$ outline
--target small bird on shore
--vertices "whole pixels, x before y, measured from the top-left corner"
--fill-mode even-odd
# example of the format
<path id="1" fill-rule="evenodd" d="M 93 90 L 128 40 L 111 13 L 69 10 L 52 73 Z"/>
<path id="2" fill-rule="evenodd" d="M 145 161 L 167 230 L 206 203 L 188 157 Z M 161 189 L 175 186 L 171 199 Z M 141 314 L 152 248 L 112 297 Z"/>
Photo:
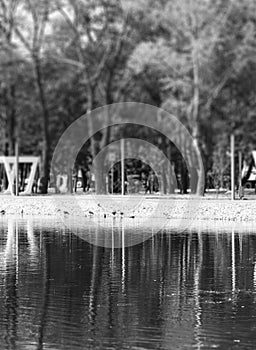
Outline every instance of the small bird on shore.
<path id="1" fill-rule="evenodd" d="M 123 217 L 124 213 L 122 212 L 120 212 L 120 216 Z"/>
<path id="2" fill-rule="evenodd" d="M 116 211 L 113 211 L 112 214 L 114 217 L 116 215 Z"/>
<path id="3" fill-rule="evenodd" d="M 108 217 L 107 216 L 104 212 L 104 218 Z"/>
<path id="4" fill-rule="evenodd" d="M 22 217 L 24 212 L 22 208 L 21 213 Z"/>
<path id="5" fill-rule="evenodd" d="M 1 210 L 0 213 L 1 215 L 5 215 L 6 211 L 5 213 L 5 210 Z"/>
<path id="6" fill-rule="evenodd" d="M 130 218 L 134 219 L 135 217 L 136 216 L 132 215 L 128 218 Z"/>
<path id="7" fill-rule="evenodd" d="M 94 212 L 90 211 L 89 210 L 89 215 L 94 215 Z"/>

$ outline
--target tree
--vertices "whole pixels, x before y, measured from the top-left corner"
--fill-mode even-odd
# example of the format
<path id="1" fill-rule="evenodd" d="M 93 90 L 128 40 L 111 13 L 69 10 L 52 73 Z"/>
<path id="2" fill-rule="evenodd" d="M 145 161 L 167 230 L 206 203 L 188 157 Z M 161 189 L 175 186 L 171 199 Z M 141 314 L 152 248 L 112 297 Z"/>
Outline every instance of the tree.
<path id="1" fill-rule="evenodd" d="M 256 142 L 254 129 L 255 109 L 255 66 L 256 5 L 254 0 L 218 0 L 214 2 L 207 0 L 160 0 L 157 4 L 152 0 L 107 1 L 103 0 L 58 0 L 53 2 L 42 0 L 37 3 L 31 0 L 0 0 L 0 70 L 2 78 L 0 89 L 0 116 L 2 139 L 1 152 L 12 155 L 16 137 L 20 136 L 22 152 L 42 154 L 42 175 L 48 179 L 51 156 L 59 138 L 63 132 L 74 120 L 98 107 L 122 101 L 144 102 L 164 109 L 177 116 L 182 123 L 186 125 L 194 138 L 196 148 L 203 155 L 206 172 L 223 173 L 222 160 L 225 151 L 229 146 L 229 134 L 235 133 L 239 148 L 245 153 L 254 148 Z M 83 158 L 91 159 L 110 142 L 126 135 L 119 126 L 112 128 L 104 128 L 83 147 L 77 161 L 83 163 Z M 185 190 L 186 168 L 176 149 L 160 136 L 145 130 L 136 130 L 136 136 L 143 136 L 158 146 L 172 161 L 176 160 L 175 168 L 183 174 Z M 94 132 L 97 119 L 89 119 L 90 135 Z M 204 190 L 191 184 L 192 190 L 202 194 Z M 184 151 L 189 153 L 192 162 L 192 155 L 184 139 Z M 102 126 L 112 117 L 107 114 L 103 117 Z M 46 181 L 42 192 L 48 190 Z M 97 189 L 103 193 L 106 187 Z"/>
<path id="2" fill-rule="evenodd" d="M 131 29 L 127 17 L 123 15 L 119 4 L 115 1 L 95 1 L 83 0 L 75 2 L 69 1 L 57 1 L 56 8 L 64 20 L 60 22 L 60 30 L 65 32 L 64 41 L 69 37 L 69 42 L 65 45 L 60 42 L 55 52 L 50 55 L 58 61 L 77 68 L 80 74 L 80 80 L 84 88 L 84 104 L 88 114 L 97 107 L 119 101 L 123 96 L 126 83 L 126 72 L 124 68 L 130 43 L 128 35 Z M 106 128 L 101 131 L 101 136 L 90 137 L 92 158 L 95 158 L 99 150 L 104 148 L 110 141 L 111 128 Z M 89 117 L 88 126 L 90 135 L 94 135 L 94 121 Z M 110 116 L 105 114 L 103 125 L 108 123 Z M 96 163 L 96 176 L 101 176 L 101 171 L 97 169 Z M 105 188 L 97 188 L 97 192 L 105 192 Z M 103 181 L 96 181 L 99 185 Z"/>
<path id="3" fill-rule="evenodd" d="M 4 154 L 14 155 L 14 144 L 17 137 L 17 115 L 16 111 L 17 107 L 16 90 L 17 77 L 16 75 L 20 67 L 20 58 L 16 51 L 13 44 L 14 24 L 14 14 L 18 4 L 18 0 L 11 0 L 9 3 L 2 0 L 0 2 L 0 36 L 1 58 L 1 67 L 0 67 L 2 79 L 0 96 L 1 100 L 1 120 L 3 128 L 2 129 L 3 132 L 2 139 L 4 143 L 2 147 Z"/>
<path id="4" fill-rule="evenodd" d="M 138 45 L 131 56 L 129 64 L 135 76 L 157 76 L 160 88 L 161 106 L 175 115 L 189 128 L 195 141 L 195 145 L 204 157 L 206 170 L 210 169 L 214 133 L 210 130 L 214 127 L 213 119 L 221 94 L 225 93 L 234 78 L 238 76 L 238 70 L 248 68 L 248 62 L 253 59 L 255 50 L 253 40 L 255 33 L 254 23 L 255 5 L 253 1 L 245 2 L 229 1 L 228 3 L 223 1 L 212 2 L 203 0 L 185 1 L 161 1 L 161 7 L 157 7 L 152 3 L 148 5 L 143 1 L 144 12 L 149 11 L 147 18 L 151 20 L 151 28 L 154 28 L 154 34 Z M 230 103 L 226 100 L 224 105 L 229 109 Z M 197 188 L 197 192 L 202 194 L 204 189 Z"/>

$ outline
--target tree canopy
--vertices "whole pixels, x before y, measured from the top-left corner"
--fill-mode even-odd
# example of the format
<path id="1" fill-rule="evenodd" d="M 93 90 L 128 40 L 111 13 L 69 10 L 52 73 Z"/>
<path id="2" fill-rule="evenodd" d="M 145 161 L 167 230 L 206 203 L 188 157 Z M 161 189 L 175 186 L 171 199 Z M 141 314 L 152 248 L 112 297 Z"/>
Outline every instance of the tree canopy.
<path id="1" fill-rule="evenodd" d="M 219 177 L 222 184 L 224 175 L 229 166 L 227 151 L 230 133 L 235 133 L 239 149 L 246 155 L 256 147 L 255 119 L 256 61 L 256 4 L 254 0 L 192 0 L 161 0 L 156 2 L 149 0 L 54 0 L 0 0 L 0 116 L 1 134 L 0 153 L 8 155 L 13 155 L 15 140 L 19 139 L 22 153 L 42 156 L 42 174 L 46 179 L 49 175 L 51 156 L 60 136 L 71 123 L 82 115 L 98 107 L 117 102 L 130 101 L 144 102 L 162 108 L 174 115 L 188 128 L 203 156 L 206 175 Z M 118 132 L 112 128 L 106 128 L 83 147 L 77 161 L 82 162 L 96 156 L 97 152 L 117 137 Z M 148 130 L 138 130 L 138 136 L 146 132 L 146 138 L 156 144 L 181 165 L 175 147 Z M 47 191 L 47 185 L 42 191 Z M 93 129 L 93 125 L 87 127 Z"/>

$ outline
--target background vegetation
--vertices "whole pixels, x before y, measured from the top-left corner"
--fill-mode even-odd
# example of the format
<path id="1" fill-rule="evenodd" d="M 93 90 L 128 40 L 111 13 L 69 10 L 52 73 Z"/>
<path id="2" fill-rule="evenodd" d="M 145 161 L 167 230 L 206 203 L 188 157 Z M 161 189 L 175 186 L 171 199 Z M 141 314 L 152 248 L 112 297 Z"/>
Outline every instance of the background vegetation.
<path id="1" fill-rule="evenodd" d="M 226 186 L 229 167 L 229 134 L 235 133 L 238 147 L 246 157 L 256 145 L 255 121 L 256 61 L 256 2 L 252 0 L 157 0 L 51 0 L 0 0 L 0 130 L 1 134 L 0 153 L 7 155 L 13 155 L 15 140 L 19 139 L 22 154 L 40 155 L 42 160 L 41 172 L 44 177 L 48 176 L 52 153 L 61 134 L 75 119 L 97 107 L 121 101 L 138 101 L 161 107 L 178 117 L 189 129 L 202 153 L 209 186 Z M 104 145 L 115 139 L 118 130 L 107 129 L 100 135 L 96 135 L 84 148 L 78 159 L 79 164 L 88 163 Z M 146 130 L 147 138 L 163 149 L 176 162 L 175 166 L 181 174 L 184 166 L 174 147 L 152 133 Z M 43 192 L 48 191 L 45 185 Z"/>

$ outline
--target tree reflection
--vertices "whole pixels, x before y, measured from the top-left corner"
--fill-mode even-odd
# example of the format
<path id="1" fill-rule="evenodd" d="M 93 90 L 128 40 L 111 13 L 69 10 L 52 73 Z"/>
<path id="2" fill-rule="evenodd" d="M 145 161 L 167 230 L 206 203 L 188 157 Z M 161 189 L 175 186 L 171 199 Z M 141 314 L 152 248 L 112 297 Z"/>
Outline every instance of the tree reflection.
<path id="1" fill-rule="evenodd" d="M 230 321 L 238 333 L 247 334 L 247 341 L 256 339 L 248 326 L 246 331 L 243 323 L 250 324 L 250 318 L 256 317 L 256 310 L 254 296 L 256 291 L 255 262 L 256 254 L 255 235 L 251 233 L 237 233 L 234 228 L 231 232 L 192 230 L 180 233 L 170 230 L 163 230 L 158 234 L 146 232 L 149 239 L 135 246 L 126 247 L 125 237 L 127 228 L 122 221 L 112 226 L 107 239 L 120 240 L 121 248 L 117 248 L 109 243 L 109 248 L 92 245 L 82 239 L 80 230 L 72 224 L 67 228 L 30 220 L 17 221 L 10 219 L 7 224 L 2 222 L 0 252 L 1 266 L 0 270 L 1 310 L 0 326 L 4 348 L 15 349 L 21 346 L 37 349 L 60 347 L 66 349 L 80 349 L 85 344 L 92 348 L 103 347 L 124 348 L 130 346 L 152 349 L 157 347 L 167 349 L 183 346 L 199 348 L 206 346 L 208 334 L 224 334 L 227 342 L 232 342 L 235 333 L 228 333 Z M 94 241 L 103 240 L 101 228 L 93 229 L 88 227 L 87 237 L 92 236 Z"/>
<path id="2" fill-rule="evenodd" d="M 17 245 L 18 228 L 14 221 L 10 221 L 8 224 L 8 232 L 6 244 L 6 248 L 3 253 L 3 271 L 9 272 L 4 275 L 4 280 L 5 288 L 3 293 L 5 300 L 5 305 L 4 313 L 6 320 L 5 327 L 6 325 L 6 341 L 10 349 L 16 349 L 17 333 L 17 317 L 18 301 L 17 297 L 18 281 L 18 243 Z"/>
<path id="3" fill-rule="evenodd" d="M 19 338 L 22 333 L 26 339 L 26 334 L 30 334 L 35 337 L 38 349 L 42 348 L 43 331 L 45 322 L 45 315 L 47 308 L 47 296 L 48 298 L 47 288 L 48 280 L 45 255 L 45 248 L 34 235 L 33 222 L 30 220 L 19 222 L 14 219 L 8 219 L 7 227 L 3 226 L 1 234 L 2 235 L 1 254 L 1 273 L 3 280 L 1 297 L 5 310 L 3 317 L 4 323 L 6 326 L 6 334 L 5 336 L 7 347 L 11 349 L 20 348 L 17 344 L 20 340 Z M 32 277 L 40 266 L 40 277 L 39 285 L 33 283 Z M 32 320 L 33 317 L 39 320 Z M 31 315 L 27 312 L 31 310 Z M 36 331 L 32 330 L 36 326 Z M 37 293 L 40 289 L 40 295 Z"/>

